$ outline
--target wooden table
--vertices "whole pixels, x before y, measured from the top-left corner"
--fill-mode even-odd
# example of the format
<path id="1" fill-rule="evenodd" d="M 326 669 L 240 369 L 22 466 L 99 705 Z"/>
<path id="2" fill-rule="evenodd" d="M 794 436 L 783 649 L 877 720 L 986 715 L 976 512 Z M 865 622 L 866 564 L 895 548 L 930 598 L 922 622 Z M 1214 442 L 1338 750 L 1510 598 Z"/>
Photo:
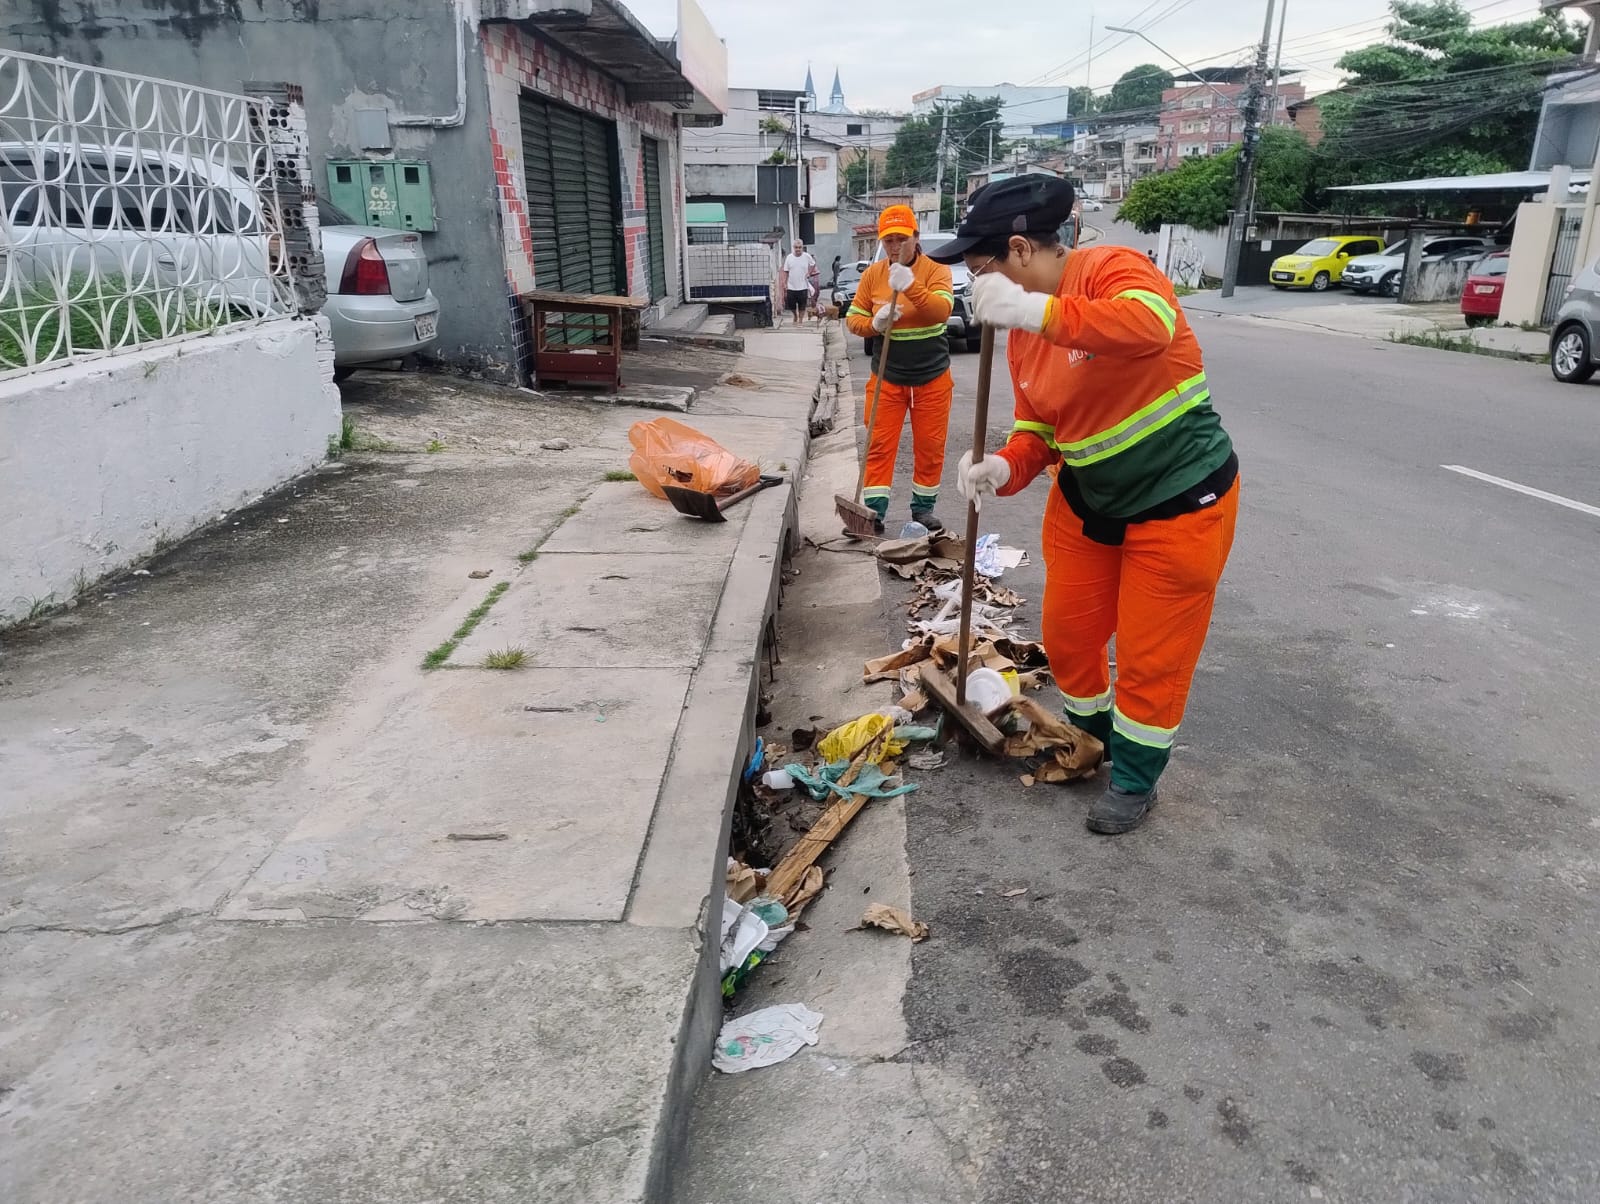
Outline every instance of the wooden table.
<path id="1" fill-rule="evenodd" d="M 622 384 L 621 363 L 627 325 L 637 323 L 638 314 L 650 303 L 627 296 L 569 294 L 537 291 L 518 295 L 532 332 L 534 380 L 539 384 L 604 385 L 617 390 Z"/>

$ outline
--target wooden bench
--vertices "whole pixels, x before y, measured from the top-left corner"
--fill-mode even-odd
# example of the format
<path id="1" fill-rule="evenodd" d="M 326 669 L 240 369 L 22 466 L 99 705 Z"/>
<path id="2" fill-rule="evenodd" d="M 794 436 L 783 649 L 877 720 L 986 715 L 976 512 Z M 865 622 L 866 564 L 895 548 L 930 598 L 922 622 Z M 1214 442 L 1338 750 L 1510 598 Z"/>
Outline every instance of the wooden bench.
<path id="1" fill-rule="evenodd" d="M 621 359 L 629 328 L 636 330 L 640 313 L 650 302 L 625 296 L 571 294 L 537 291 L 518 295 L 532 333 L 533 377 L 538 384 L 603 385 L 617 390 L 622 384 Z"/>

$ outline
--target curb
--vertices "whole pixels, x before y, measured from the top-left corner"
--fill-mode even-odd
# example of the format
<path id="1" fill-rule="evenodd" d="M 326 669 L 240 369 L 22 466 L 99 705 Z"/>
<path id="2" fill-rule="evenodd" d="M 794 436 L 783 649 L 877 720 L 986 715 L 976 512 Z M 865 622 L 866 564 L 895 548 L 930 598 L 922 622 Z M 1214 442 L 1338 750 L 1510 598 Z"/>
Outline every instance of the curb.
<path id="1" fill-rule="evenodd" d="M 630 925 L 690 930 L 699 944 L 699 962 L 684 1003 L 671 1066 L 660 1101 L 661 1116 L 651 1140 L 643 1200 L 669 1199 L 673 1168 L 685 1145 L 696 1091 L 706 1073 L 722 1014 L 718 941 L 711 920 L 724 892 L 725 859 L 737 789 L 754 732 L 764 644 L 780 604 L 783 569 L 798 531 L 798 490 L 812 442 L 807 420 L 781 440 L 770 456 L 794 466 L 785 483 L 756 495 L 731 561 L 701 661 L 692 678 L 625 918 Z M 693 893 L 684 887 L 684 875 L 701 875 L 702 889 Z"/>
<path id="2" fill-rule="evenodd" d="M 650 339 L 677 344 L 743 353 L 745 349 L 744 338 L 736 335 L 716 335 L 691 332 L 683 333 L 664 331 L 647 330 L 640 335 L 642 340 Z"/>

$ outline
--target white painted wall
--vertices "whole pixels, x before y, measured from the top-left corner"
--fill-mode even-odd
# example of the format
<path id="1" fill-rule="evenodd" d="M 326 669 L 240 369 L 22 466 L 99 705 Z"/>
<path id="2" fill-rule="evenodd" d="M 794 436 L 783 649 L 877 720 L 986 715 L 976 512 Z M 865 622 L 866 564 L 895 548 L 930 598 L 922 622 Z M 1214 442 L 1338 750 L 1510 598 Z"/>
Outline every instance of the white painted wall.
<path id="1" fill-rule="evenodd" d="M 1200 288 L 1202 274 L 1218 277 L 1222 275 L 1227 246 L 1226 229 L 1201 230 L 1185 225 L 1163 224 L 1158 236 L 1157 263 L 1174 282 Z"/>
<path id="2" fill-rule="evenodd" d="M 0 382 L 0 624 L 25 617 L 35 600 L 66 601 L 86 586 L 210 522 L 320 463 L 340 425 L 340 396 L 331 379 L 332 355 L 325 319 L 288 318 L 258 326 L 160 345 Z"/>
<path id="3" fill-rule="evenodd" d="M 1518 207 L 1499 319 L 1505 324 L 1536 323 L 1541 321 L 1552 256 L 1557 239 L 1564 206 L 1546 203 L 1524 202 Z"/>

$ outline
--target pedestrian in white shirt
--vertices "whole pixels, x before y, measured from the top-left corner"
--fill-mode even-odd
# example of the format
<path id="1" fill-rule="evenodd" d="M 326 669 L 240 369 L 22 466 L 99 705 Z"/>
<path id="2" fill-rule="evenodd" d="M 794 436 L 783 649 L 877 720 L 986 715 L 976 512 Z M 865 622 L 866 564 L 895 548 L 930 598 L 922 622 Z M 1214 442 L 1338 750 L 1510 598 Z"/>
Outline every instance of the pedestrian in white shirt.
<path id="1" fill-rule="evenodd" d="M 795 324 L 801 324 L 810 302 L 811 291 L 810 276 L 818 271 L 816 261 L 807 251 L 803 240 L 795 239 L 791 253 L 784 261 L 782 267 L 785 295 L 785 309 L 793 314 Z"/>

